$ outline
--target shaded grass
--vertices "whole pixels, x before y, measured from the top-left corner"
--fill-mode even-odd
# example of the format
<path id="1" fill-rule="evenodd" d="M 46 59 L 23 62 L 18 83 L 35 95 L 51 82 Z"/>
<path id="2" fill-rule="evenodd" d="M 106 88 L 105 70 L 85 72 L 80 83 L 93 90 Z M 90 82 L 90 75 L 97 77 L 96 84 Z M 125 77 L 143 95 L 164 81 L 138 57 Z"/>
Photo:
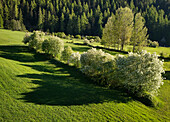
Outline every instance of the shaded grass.
<path id="1" fill-rule="evenodd" d="M 47 60 L 44 54 L 39 54 L 29 50 L 28 46 L 12 46 L 0 45 L 0 53 L 1 51 L 0 55 L 1 57 L 14 60 L 22 62 L 32 62 L 39 61 L 43 61 Z"/>
<path id="2" fill-rule="evenodd" d="M 53 72 L 55 74 L 49 74 L 45 73 L 39 74 L 30 74 L 18 75 L 18 77 L 30 78 L 35 80 L 32 80 L 32 83 L 37 84 L 38 84 L 39 87 L 38 87 L 31 92 L 27 93 L 23 93 L 24 97 L 22 99 L 28 102 L 32 102 L 37 104 L 54 105 L 68 105 L 66 106 L 75 105 L 81 105 L 93 103 L 100 103 L 108 101 L 114 101 L 120 103 L 128 102 L 130 99 L 130 97 L 125 97 L 126 95 L 127 94 L 123 93 L 113 90 L 105 89 L 107 88 L 96 87 L 92 84 L 87 83 L 87 78 L 78 70 L 73 67 L 66 65 L 54 60 L 51 60 L 50 63 L 56 65 L 57 69 L 58 70 L 55 70 L 49 71 L 49 73 Z M 50 69 L 48 68 L 47 70 L 39 65 L 37 70 L 43 69 L 40 71 L 46 72 Z M 35 67 L 33 64 L 33 68 L 36 69 Z M 88 81 L 92 82 L 90 79 Z M 31 64 L 30 67 L 32 67 Z M 116 96 L 118 95 L 119 97 Z"/>

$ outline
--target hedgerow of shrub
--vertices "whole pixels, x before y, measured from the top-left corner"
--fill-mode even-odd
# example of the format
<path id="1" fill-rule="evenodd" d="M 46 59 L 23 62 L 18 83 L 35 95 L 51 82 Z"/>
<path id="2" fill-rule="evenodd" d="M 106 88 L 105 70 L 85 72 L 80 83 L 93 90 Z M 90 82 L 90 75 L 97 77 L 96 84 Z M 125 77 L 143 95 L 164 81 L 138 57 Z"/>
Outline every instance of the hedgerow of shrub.
<path id="1" fill-rule="evenodd" d="M 97 50 L 93 48 L 84 53 L 80 55 L 79 52 L 73 53 L 71 47 L 64 48 L 64 42 L 60 38 L 56 37 L 50 37 L 43 41 L 44 33 L 39 32 L 35 30 L 32 35 L 26 34 L 23 41 L 25 43 L 29 43 L 29 46 L 37 50 L 41 50 L 48 54 L 50 54 L 58 58 L 61 56 L 62 61 L 68 61 L 68 65 L 70 63 L 79 68 L 80 67 L 82 72 L 89 77 L 94 81 L 102 85 L 115 87 L 119 87 L 127 89 L 129 93 L 133 93 L 134 95 L 145 99 L 145 101 L 149 104 L 153 106 L 159 105 L 160 103 L 156 96 L 159 89 L 163 83 L 162 73 L 164 73 L 163 65 L 163 61 L 159 60 L 156 53 L 152 54 L 145 52 L 147 51 L 142 51 L 139 53 L 130 53 L 126 56 L 118 55 L 115 57 L 109 54 L 104 52 L 101 50 Z"/>

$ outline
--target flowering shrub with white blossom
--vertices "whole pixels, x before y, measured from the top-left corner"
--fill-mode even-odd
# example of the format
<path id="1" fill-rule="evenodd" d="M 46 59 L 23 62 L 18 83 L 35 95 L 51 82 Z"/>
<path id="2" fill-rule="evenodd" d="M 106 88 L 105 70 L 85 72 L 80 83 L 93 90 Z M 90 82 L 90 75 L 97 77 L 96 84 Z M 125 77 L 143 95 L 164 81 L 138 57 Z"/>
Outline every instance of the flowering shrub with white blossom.
<path id="1" fill-rule="evenodd" d="M 86 44 L 86 45 L 90 44 L 90 41 L 88 39 L 84 39 L 84 44 Z"/>
<path id="2" fill-rule="evenodd" d="M 46 35 L 42 32 L 38 31 L 34 31 L 33 34 L 29 35 L 30 34 L 26 33 L 23 41 L 25 44 L 29 43 L 28 47 L 29 46 L 30 48 L 34 48 L 37 52 L 38 51 L 42 49 L 42 44 L 44 40 L 44 35 Z"/>
<path id="3" fill-rule="evenodd" d="M 157 94 L 157 90 L 159 89 L 161 85 L 163 85 L 162 73 L 164 73 L 163 65 L 163 61 L 159 60 L 157 55 L 155 54 L 157 53 L 152 54 L 145 52 L 147 51 L 143 51 L 139 53 L 129 53 L 128 56 L 124 56 L 118 55 L 115 60 L 116 64 L 116 71 L 115 75 L 117 76 L 116 80 L 132 93 L 134 93 L 138 95 L 139 96 L 143 96 L 146 92 L 152 95 L 156 95 Z"/>
<path id="4" fill-rule="evenodd" d="M 28 33 L 26 33 L 22 42 L 25 44 L 29 43 L 30 39 L 30 34 Z"/>
<path id="5" fill-rule="evenodd" d="M 88 51 L 83 53 L 82 55 L 81 53 L 81 60 L 80 58 L 81 66 L 81 71 L 88 76 L 90 76 L 93 80 L 103 82 L 105 81 L 99 81 L 103 79 L 104 75 L 106 72 L 106 67 L 105 63 L 110 61 L 114 59 L 115 58 L 111 55 L 107 53 L 105 53 L 101 50 L 97 50 L 94 48 L 93 48 L 89 50 Z"/>
<path id="6" fill-rule="evenodd" d="M 73 66 L 80 67 L 81 63 L 80 65 L 80 60 L 81 54 L 80 56 L 79 52 L 75 52 L 77 53 L 72 53 L 68 61 L 68 63 L 71 63 L 75 65 Z"/>

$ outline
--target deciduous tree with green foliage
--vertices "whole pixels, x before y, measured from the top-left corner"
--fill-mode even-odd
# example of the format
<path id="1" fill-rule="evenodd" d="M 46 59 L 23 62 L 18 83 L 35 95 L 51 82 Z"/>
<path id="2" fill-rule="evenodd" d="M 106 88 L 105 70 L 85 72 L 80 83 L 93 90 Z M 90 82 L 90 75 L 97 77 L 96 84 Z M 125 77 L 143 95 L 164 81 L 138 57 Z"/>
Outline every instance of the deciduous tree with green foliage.
<path id="1" fill-rule="evenodd" d="M 148 37 L 147 32 L 147 28 L 145 26 L 144 20 L 145 21 L 143 17 L 142 17 L 140 13 L 137 13 L 135 16 L 133 30 L 131 40 L 131 42 L 133 46 L 133 52 L 141 50 L 144 45 L 146 45 L 147 39 Z M 138 49 L 136 49 L 136 46 L 138 46 Z"/>

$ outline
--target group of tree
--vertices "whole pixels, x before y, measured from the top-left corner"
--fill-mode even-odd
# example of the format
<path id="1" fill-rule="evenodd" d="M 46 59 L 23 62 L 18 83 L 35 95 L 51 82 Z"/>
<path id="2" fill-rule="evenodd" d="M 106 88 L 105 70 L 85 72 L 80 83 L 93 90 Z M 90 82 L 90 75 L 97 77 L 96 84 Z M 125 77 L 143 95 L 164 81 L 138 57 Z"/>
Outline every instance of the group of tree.
<path id="1" fill-rule="evenodd" d="M 48 37 L 44 37 L 45 33 L 35 31 L 30 36 L 27 32 L 23 41 L 26 45 L 28 43 L 29 48 L 33 49 L 40 53 L 44 53 L 51 56 L 59 61 L 63 61 L 69 65 L 72 64 L 77 67 L 88 77 L 98 84 L 109 87 L 116 88 L 126 89 L 130 93 L 138 97 L 143 97 L 148 100 L 150 105 L 157 106 L 159 102 L 156 97 L 158 90 L 163 83 L 162 74 L 164 72 L 163 67 L 163 62 L 157 58 L 159 57 L 155 54 L 157 53 L 151 54 L 144 51 L 137 53 L 129 53 L 127 56 L 119 55 L 114 56 L 104 52 L 102 50 L 98 50 L 94 48 L 88 50 L 88 51 L 81 54 L 78 52 L 74 53 L 71 47 L 64 47 L 64 41 L 59 38 L 55 36 Z"/>
<path id="2" fill-rule="evenodd" d="M 131 9 L 127 7 L 123 8 L 122 7 L 117 10 L 116 9 L 116 14 L 111 16 L 106 24 L 104 29 L 103 30 L 102 44 L 103 44 L 106 46 L 112 46 L 115 48 L 117 47 L 118 50 L 123 50 L 125 45 L 128 44 L 134 45 L 133 46 L 133 52 L 141 50 L 141 49 L 147 42 L 148 35 L 147 34 L 147 29 L 145 26 L 144 19 L 141 15 L 140 13 L 136 13 L 135 16 Z M 139 48 L 136 48 L 137 47 Z"/>
<path id="3" fill-rule="evenodd" d="M 166 0 L 0 0 L 0 28 L 6 28 L 16 30 L 24 30 L 26 25 L 26 29 L 30 31 L 37 29 L 44 31 L 55 32 L 64 32 L 67 34 L 76 35 L 78 34 L 83 35 L 87 35 L 102 36 L 102 30 L 108 19 L 111 15 L 115 14 L 116 10 L 121 7 L 127 7 L 131 8 L 134 13 L 141 12 L 141 15 L 145 18 L 146 22 L 146 27 L 148 28 L 149 38 L 152 40 L 161 40 L 162 38 L 169 39 L 169 35 L 168 31 L 170 28 L 170 24 L 169 17 L 170 19 L 169 8 L 169 2 Z"/>

